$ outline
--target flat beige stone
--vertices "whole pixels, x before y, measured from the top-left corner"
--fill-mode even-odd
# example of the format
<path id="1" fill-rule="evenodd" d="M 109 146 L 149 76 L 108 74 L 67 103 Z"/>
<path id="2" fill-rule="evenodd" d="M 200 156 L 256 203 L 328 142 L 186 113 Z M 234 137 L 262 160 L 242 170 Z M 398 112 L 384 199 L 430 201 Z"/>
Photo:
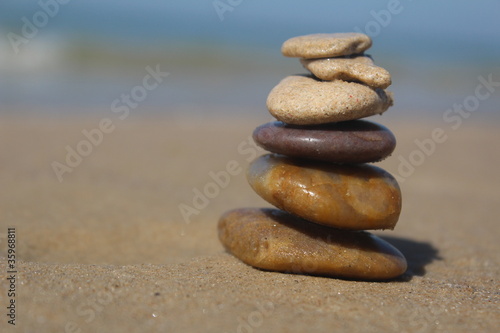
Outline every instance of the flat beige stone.
<path id="1" fill-rule="evenodd" d="M 369 56 L 358 55 L 357 56 L 347 57 L 328 58 L 318 59 L 302 59 L 300 60 L 303 66 L 318 78 L 324 80 L 330 80 L 359 81 L 372 87 L 386 89 L 391 83 L 391 78 L 390 74 L 386 69 L 374 65 L 373 61 Z"/>
<path id="2" fill-rule="evenodd" d="M 355 230 L 382 229 L 393 229 L 397 222 L 401 211 L 401 192 L 395 179 L 386 171 L 375 166 L 366 164 L 352 165 L 340 165 L 289 158 L 282 155 L 268 154 L 259 157 L 251 163 L 248 169 L 247 176 L 249 183 L 256 193 L 274 206 L 301 217 L 309 221 L 337 228 Z"/>
<path id="3" fill-rule="evenodd" d="M 315 275 L 319 275 L 367 280 L 380 280 L 394 278 L 404 273 L 408 267 L 403 255 L 395 248 L 385 241 L 367 232 L 344 231 L 314 224 L 306 221 L 280 210 L 270 209 L 247 208 L 234 210 L 227 212 L 220 218 L 218 226 L 219 239 L 227 250 L 245 263 L 258 268 L 274 271 Z"/>
<path id="4" fill-rule="evenodd" d="M 392 93 L 379 88 L 372 88 L 362 84 L 340 80 L 330 81 L 320 81 L 310 76 L 300 75 L 294 75 L 287 77 L 272 89 L 267 99 L 267 107 L 271 114 L 279 120 L 289 124 L 304 125 L 311 125 L 358 119 L 385 112 L 393 103 Z"/>
<path id="5" fill-rule="evenodd" d="M 296 37 L 289 39 L 283 43 L 281 50 L 283 55 L 289 57 L 312 58 L 322 58 L 343 56 L 362 53 L 372 46 L 372 42 L 370 37 L 361 33 L 332 33 L 330 34 L 314 34 Z"/>

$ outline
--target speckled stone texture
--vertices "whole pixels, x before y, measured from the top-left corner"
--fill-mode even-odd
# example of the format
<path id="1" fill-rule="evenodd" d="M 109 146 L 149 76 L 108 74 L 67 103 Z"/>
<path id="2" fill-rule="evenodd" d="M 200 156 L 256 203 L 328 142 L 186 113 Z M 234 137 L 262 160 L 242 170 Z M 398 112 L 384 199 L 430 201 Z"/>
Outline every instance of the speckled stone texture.
<path id="1" fill-rule="evenodd" d="M 372 42 L 369 36 L 361 33 L 332 33 L 330 34 L 316 34 L 294 37 L 284 42 L 281 49 L 283 55 L 289 57 L 312 58 L 318 58 L 335 57 L 361 53 L 371 47 Z"/>
<path id="2" fill-rule="evenodd" d="M 289 124 L 304 125 L 310 125 L 358 119 L 385 112 L 393 103 L 392 94 L 381 89 L 374 89 L 362 84 L 338 80 L 332 81 L 320 81 L 310 76 L 302 75 L 294 75 L 284 78 L 270 93 L 267 100 L 267 107 L 271 114 L 279 120 Z"/>
<path id="3" fill-rule="evenodd" d="M 341 57 L 335 58 L 311 59 L 300 59 L 303 66 L 318 78 L 324 80 L 342 80 L 352 82 L 361 82 L 375 88 L 387 88 L 392 82 L 390 73 L 382 67 L 375 66 L 370 56 L 358 55 L 356 56 Z"/>
<path id="4" fill-rule="evenodd" d="M 369 233 L 340 230 L 314 224 L 282 211 L 274 209 L 245 208 L 226 212 L 219 221 L 218 228 L 219 239 L 227 250 L 245 263 L 261 269 L 284 272 L 339 277 L 368 280 L 380 280 L 393 278 L 405 273 L 407 266 L 406 260 L 398 250 L 383 240 Z"/>
<path id="5" fill-rule="evenodd" d="M 393 134 L 384 126 L 371 122 L 360 120 L 342 122 L 311 126 L 289 125 L 278 121 L 267 123 L 256 128 L 253 133 L 253 139 L 261 147 L 272 152 L 289 156 L 336 163 L 364 163 L 380 161 L 392 153 L 396 145 L 396 140 Z"/>
<path id="6" fill-rule="evenodd" d="M 247 178 L 254 191 L 271 204 L 279 208 L 301 217 L 309 221 L 342 229 L 360 230 L 379 229 L 393 229 L 398 220 L 401 209 L 401 192 L 395 179 L 387 172 L 380 168 L 367 164 L 347 166 L 293 159 L 285 156 L 273 154 L 269 154 L 259 157 L 250 164 L 247 174 Z"/>

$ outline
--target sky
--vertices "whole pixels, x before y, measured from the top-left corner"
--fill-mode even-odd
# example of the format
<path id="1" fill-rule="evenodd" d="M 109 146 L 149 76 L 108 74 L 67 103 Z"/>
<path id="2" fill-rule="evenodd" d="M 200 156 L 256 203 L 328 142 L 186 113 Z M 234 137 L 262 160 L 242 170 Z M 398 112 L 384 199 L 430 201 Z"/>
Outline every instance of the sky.
<path id="1" fill-rule="evenodd" d="M 298 35 L 323 32 L 361 31 L 373 37 L 374 45 L 369 51 L 377 63 L 393 72 L 394 89 L 403 108 L 441 109 L 473 90 L 478 76 L 498 72 L 500 55 L 500 1 L 496 0 L 374 0 L 370 1 L 284 0 L 195 0 L 173 1 L 147 0 L 68 0 L 54 9 L 55 0 L 22 1 L 4 0 L 0 3 L 0 89 L 0 107 L 25 104 L 68 105 L 107 105 L 115 94 L 130 87 L 146 66 L 160 63 L 173 74 L 161 97 L 148 99 L 153 106 L 164 105 L 174 108 L 179 105 L 193 103 L 262 105 L 251 101 L 265 99 L 266 92 L 284 76 L 303 71 L 292 59 L 283 58 L 278 50 L 285 39 Z M 9 33 L 22 34 L 26 20 L 33 22 L 35 16 L 45 7 L 56 12 L 26 44 L 20 44 L 14 55 Z M 493 110 L 497 101 L 493 99 L 484 106 Z M 235 85 L 243 71 L 246 80 Z"/>
<path id="2" fill-rule="evenodd" d="M 237 39 L 241 33 L 246 38 L 253 34 L 252 41 L 274 41 L 273 35 L 282 36 L 321 31 L 342 30 L 350 31 L 356 27 L 364 29 L 367 23 L 375 19 L 371 13 L 386 10 L 392 5 L 398 9 L 398 14 L 392 15 L 389 25 L 382 29 L 389 33 L 394 33 L 464 39 L 474 38 L 500 40 L 500 24 L 498 18 L 500 11 L 500 2 L 496 0 L 443 0 L 439 1 L 425 0 L 383 0 L 361 1 L 345 0 L 341 1 L 315 0 L 304 1 L 292 0 L 276 0 L 272 1 L 256 0 L 194 0 L 172 1 L 148 0 L 141 1 L 123 0 L 68 0 L 68 4 L 60 5 L 60 13 L 50 24 L 55 28 L 60 27 L 69 32 L 78 33 L 93 33 L 99 36 L 121 35 L 126 31 L 131 34 L 148 31 L 149 38 Z M 29 16 L 40 8 L 39 2 L 48 2 L 56 0 L 25 1 L 3 0 L 0 4 L 0 21 L 13 27 L 21 25 L 20 16 Z M 222 17 L 217 14 L 216 4 L 226 4 L 231 10 L 223 11 Z M 238 4 L 232 7 L 230 3 Z"/>

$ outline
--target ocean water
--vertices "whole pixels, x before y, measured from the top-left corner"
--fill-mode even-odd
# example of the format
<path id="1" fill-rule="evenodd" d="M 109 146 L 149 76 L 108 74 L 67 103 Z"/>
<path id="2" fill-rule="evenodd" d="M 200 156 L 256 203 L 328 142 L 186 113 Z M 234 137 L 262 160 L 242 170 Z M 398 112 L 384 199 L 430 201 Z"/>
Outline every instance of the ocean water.
<path id="1" fill-rule="evenodd" d="M 287 75 L 306 72 L 297 60 L 281 57 L 280 46 L 284 40 L 297 35 L 321 32 L 361 31 L 370 35 L 375 43 L 369 51 L 377 64 L 389 70 L 393 77 L 393 84 L 389 89 L 396 94 L 396 106 L 404 113 L 417 111 L 440 116 L 446 110 L 474 95 L 481 77 L 500 83 L 500 2 L 492 0 L 445 0 L 437 2 L 421 0 L 353 1 L 261 1 L 253 0 L 189 1 L 73 0 L 61 5 L 55 0 L 23 1 L 8 0 L 0 2 L 0 112 L 6 113 L 21 109 L 37 112 L 71 113 L 111 107 L 113 102 L 142 83 L 147 67 L 158 67 L 169 73 L 163 82 L 140 102 L 140 109 L 173 112 L 180 109 L 203 113 L 205 109 L 256 109 L 265 111 L 265 100 L 270 89 Z M 500 93 L 495 91 L 477 107 L 484 115 L 499 114 Z M 23 42 L 13 43 L 13 34 L 23 38 Z M 37 31 L 30 30 L 26 22 L 34 25 Z"/>

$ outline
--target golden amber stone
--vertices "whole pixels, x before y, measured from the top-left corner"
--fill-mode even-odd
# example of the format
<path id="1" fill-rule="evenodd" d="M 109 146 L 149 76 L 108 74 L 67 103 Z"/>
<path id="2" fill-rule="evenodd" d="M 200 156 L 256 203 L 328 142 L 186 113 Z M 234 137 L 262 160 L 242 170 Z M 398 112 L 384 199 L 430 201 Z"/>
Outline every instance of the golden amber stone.
<path id="1" fill-rule="evenodd" d="M 294 159 L 280 155 L 268 154 L 258 158 L 250 164 L 247 174 L 247 178 L 252 188 L 265 200 L 277 207 L 312 222 L 343 229 L 359 230 L 376 229 L 393 229 L 397 222 L 401 211 L 401 192 L 395 179 L 387 172 L 380 168 L 370 165 L 363 164 L 357 165 L 338 165 Z"/>
<path id="2" fill-rule="evenodd" d="M 220 218 L 218 226 L 219 239 L 226 249 L 235 256 L 247 264 L 261 269 L 282 272 L 328 276 L 367 280 L 382 280 L 396 277 L 406 272 L 407 266 L 405 258 L 398 250 L 385 241 L 367 232 L 342 230 L 311 223 L 281 210 L 272 209 L 246 208 L 228 211 Z"/>

